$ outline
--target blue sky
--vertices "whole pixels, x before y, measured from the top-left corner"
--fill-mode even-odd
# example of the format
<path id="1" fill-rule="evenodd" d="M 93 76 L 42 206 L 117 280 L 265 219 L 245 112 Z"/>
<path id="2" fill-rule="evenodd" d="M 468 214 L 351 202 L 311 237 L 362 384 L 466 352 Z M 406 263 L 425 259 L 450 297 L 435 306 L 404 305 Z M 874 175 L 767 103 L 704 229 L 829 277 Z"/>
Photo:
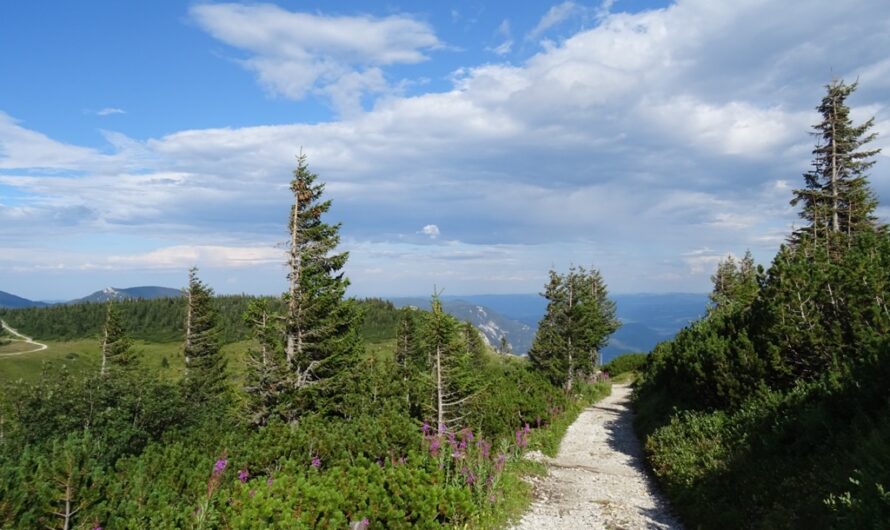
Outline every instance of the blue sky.
<path id="1" fill-rule="evenodd" d="M 851 102 L 856 120 L 876 116 L 879 148 L 890 146 L 890 16 L 880 0 L 794 2 L 618 1 L 590 3 L 410 2 L 379 4 L 356 2 L 203 3 L 161 2 L 4 3 L 0 8 L 0 267 L 0 289 L 36 300 L 76 297 L 106 286 L 183 285 L 188 267 L 195 263 L 218 292 L 274 293 L 284 288 L 283 252 L 290 172 L 301 145 L 334 201 L 330 221 L 342 221 L 342 247 L 352 252 L 348 272 L 356 295 L 410 295 L 430 293 L 434 284 L 452 294 L 534 292 L 542 288 L 548 268 L 578 264 L 600 268 L 614 292 L 707 291 L 713 267 L 722 256 L 751 249 L 759 261 L 768 262 L 796 218 L 787 201 L 809 162 L 816 105 L 832 75 L 861 81 Z M 872 183 L 882 198 L 890 197 L 887 149 L 872 172 Z"/>

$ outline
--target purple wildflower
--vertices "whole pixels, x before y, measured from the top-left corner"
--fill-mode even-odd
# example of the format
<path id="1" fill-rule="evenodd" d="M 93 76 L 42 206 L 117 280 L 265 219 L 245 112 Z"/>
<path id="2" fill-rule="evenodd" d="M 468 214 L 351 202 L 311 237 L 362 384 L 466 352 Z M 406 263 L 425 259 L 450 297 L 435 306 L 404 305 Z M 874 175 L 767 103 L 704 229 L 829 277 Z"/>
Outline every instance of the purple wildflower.
<path id="1" fill-rule="evenodd" d="M 439 440 L 435 438 L 431 440 L 429 449 L 432 456 L 434 457 L 438 456 L 438 453 L 441 446 Z"/>
<path id="2" fill-rule="evenodd" d="M 315 468 L 315 469 L 319 469 L 321 465 L 321 460 L 319 456 L 315 454 L 312 458 L 311 462 L 311 466 Z"/>
<path id="3" fill-rule="evenodd" d="M 369 519 L 366 517 L 361 520 L 357 526 L 357 530 L 365 530 L 369 527 L 370 523 Z"/>
<path id="4" fill-rule="evenodd" d="M 426 421 L 425 420 L 422 426 L 422 433 L 425 435 L 429 434 L 431 428 L 428 422 Z"/>
<path id="5" fill-rule="evenodd" d="M 267 480 L 266 482 L 267 486 L 271 486 L 272 485 L 274 481 L 272 477 L 270 476 Z"/>
<path id="6" fill-rule="evenodd" d="M 444 434 L 446 431 L 446 427 L 444 423 L 439 423 L 438 428 L 439 435 L 440 434 Z"/>
<path id="7" fill-rule="evenodd" d="M 244 468 L 238 471 L 238 480 L 242 483 L 246 483 L 250 475 L 247 469 L 248 468 Z"/>
<path id="8" fill-rule="evenodd" d="M 226 459 L 221 459 L 216 461 L 214 468 L 213 475 L 219 475 L 223 473 L 227 466 L 228 462 Z"/>
<path id="9" fill-rule="evenodd" d="M 503 471 L 506 459 L 506 456 L 502 453 L 500 454 L 499 454 L 495 464 L 495 468 L 497 472 L 499 472 Z"/>
<path id="10" fill-rule="evenodd" d="M 524 431 L 527 435 L 530 431 L 530 427 L 528 423 L 526 422 L 524 426 Z"/>
<path id="11" fill-rule="evenodd" d="M 487 459 L 489 458 L 489 453 L 491 446 L 491 444 L 483 439 L 480 438 L 476 443 L 477 448 L 479 448 L 481 452 L 482 458 Z"/>

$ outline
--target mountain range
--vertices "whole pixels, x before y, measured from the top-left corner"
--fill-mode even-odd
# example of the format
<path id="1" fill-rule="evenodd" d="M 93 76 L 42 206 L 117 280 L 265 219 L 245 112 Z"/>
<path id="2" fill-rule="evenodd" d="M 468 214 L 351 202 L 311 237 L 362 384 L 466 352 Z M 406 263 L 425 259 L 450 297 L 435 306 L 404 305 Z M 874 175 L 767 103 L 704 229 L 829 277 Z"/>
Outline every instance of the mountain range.
<path id="1" fill-rule="evenodd" d="M 447 313 L 462 321 L 468 321 L 481 331 L 484 339 L 491 347 L 498 347 L 502 337 L 506 338 L 514 354 L 525 355 L 531 346 L 534 336 L 534 328 L 526 323 L 506 316 L 488 306 L 481 305 L 462 298 L 448 297 L 442 297 L 443 310 Z M 404 298 L 388 298 L 397 307 L 411 306 L 430 310 L 430 298 L 410 297 Z"/>
<path id="2" fill-rule="evenodd" d="M 120 288 L 108 287 L 84 297 L 59 303 L 70 304 L 98 302 L 105 302 L 111 300 L 144 299 L 151 299 L 183 296 L 182 290 L 156 286 L 142 286 L 129 288 Z M 0 290 L 0 308 L 13 308 L 44 307 L 52 304 L 46 302 L 29 300 Z"/>
<path id="3" fill-rule="evenodd" d="M 659 342 L 670 339 L 674 334 L 704 313 L 708 302 L 707 294 L 672 293 L 668 294 L 619 294 L 611 296 L 617 305 L 616 314 L 623 326 L 611 337 L 608 346 L 601 351 L 604 363 L 623 352 L 648 352 Z M 493 347 L 499 346 L 502 337 L 506 338 L 514 354 L 525 355 L 532 345 L 538 323 L 546 311 L 546 299 L 537 294 L 483 295 L 442 296 L 443 310 L 462 321 L 469 321 L 481 331 L 486 341 Z M 149 299 L 182 296 L 182 290 L 156 286 L 142 286 L 127 288 L 106 288 L 84 297 L 62 303 L 72 304 L 131 299 Z M 0 290 L 0 308 L 44 307 L 51 304 L 25 299 Z M 430 309 L 430 298 L 416 297 L 388 297 L 397 307 L 413 306 L 424 309 Z"/>

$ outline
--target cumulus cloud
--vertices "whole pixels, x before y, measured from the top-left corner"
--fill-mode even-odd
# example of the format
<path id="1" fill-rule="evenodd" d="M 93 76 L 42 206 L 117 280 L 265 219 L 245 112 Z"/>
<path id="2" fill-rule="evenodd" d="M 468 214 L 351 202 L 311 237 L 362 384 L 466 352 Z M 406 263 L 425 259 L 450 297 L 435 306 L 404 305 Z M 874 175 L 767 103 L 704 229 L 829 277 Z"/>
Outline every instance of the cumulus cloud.
<path id="1" fill-rule="evenodd" d="M 220 41 L 247 52 L 248 57 L 240 62 L 247 68 L 256 72 L 260 82 L 270 93 L 293 99 L 301 99 L 311 92 L 316 91 L 330 96 L 337 109 L 347 114 L 360 110 L 362 94 L 384 92 L 388 87 L 380 68 L 387 65 L 419 63 L 428 59 L 426 51 L 442 46 L 430 25 L 405 15 L 396 15 L 380 18 L 369 16 L 331 16 L 289 11 L 270 4 L 198 4 L 191 9 L 191 15 L 200 26 Z"/>
<path id="2" fill-rule="evenodd" d="M 750 247 L 760 261 L 768 260 L 797 216 L 787 203 L 808 164 L 813 140 L 808 133 L 817 116 L 813 110 L 834 67 L 850 80 L 866 71 L 873 86 L 890 86 L 884 51 L 890 47 L 889 17 L 878 0 L 819 2 L 805 9 L 765 2 L 712 3 L 699 0 L 680 0 L 666 8 L 635 13 L 606 13 L 596 26 L 549 45 L 520 64 L 467 65 L 454 73 L 449 90 L 380 100 L 372 110 L 324 123 L 188 130 L 142 141 L 107 132 L 110 149 L 102 152 L 56 141 L 0 113 L 0 190 L 16 189 L 15 203 L 0 195 L 0 219 L 29 220 L 0 223 L 0 240 L 77 235 L 88 230 L 147 235 L 162 230 L 177 241 L 142 259 L 179 264 L 195 256 L 179 247 L 216 246 L 220 232 L 233 239 L 220 246 L 250 247 L 250 241 L 283 239 L 289 201 L 287 183 L 300 145 L 334 201 L 331 220 L 343 221 L 357 290 L 361 281 L 400 293 L 404 275 L 425 293 L 425 270 L 461 286 L 497 280 L 504 291 L 537 291 L 548 266 L 575 263 L 600 266 L 614 290 L 705 290 L 715 258 Z M 356 92 L 383 90 L 386 65 L 423 60 L 439 44 L 431 28 L 409 17 L 330 17 L 287 12 L 274 6 L 198 5 L 192 15 L 217 38 L 249 53 L 247 67 L 283 77 L 271 85 L 298 98 L 315 89 L 348 103 Z M 890 101 L 885 90 L 871 90 L 865 81 L 850 102 L 860 112 L 876 114 L 879 132 L 890 131 Z M 399 238 L 429 224 L 431 210 L 452 241 L 406 243 Z M 887 151 L 872 171 L 872 182 L 884 201 L 890 201 L 890 181 L 886 167 Z M 378 36 L 357 44 L 341 34 L 340 19 Z M 417 29 L 393 45 L 393 25 Z M 313 71 L 312 67 L 343 66 L 333 78 Z M 293 30 L 306 25 L 319 34 L 312 38 Z"/>
<path id="3" fill-rule="evenodd" d="M 433 239 L 437 238 L 440 234 L 440 231 L 437 225 L 433 224 L 428 224 L 421 229 L 421 233 L 426 235 Z"/>

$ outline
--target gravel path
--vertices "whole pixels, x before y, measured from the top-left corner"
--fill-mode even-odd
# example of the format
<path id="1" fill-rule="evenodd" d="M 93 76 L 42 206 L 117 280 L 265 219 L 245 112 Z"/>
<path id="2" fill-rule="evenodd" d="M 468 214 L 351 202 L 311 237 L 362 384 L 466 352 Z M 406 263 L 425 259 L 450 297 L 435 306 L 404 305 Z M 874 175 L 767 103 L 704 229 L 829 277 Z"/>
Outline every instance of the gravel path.
<path id="1" fill-rule="evenodd" d="M 34 348 L 30 350 L 18 352 L 0 354 L 0 357 L 12 357 L 44 350 L 48 348 L 47 345 L 35 341 L 29 337 L 23 335 L 16 330 L 8 326 L 4 321 L 0 320 L 0 326 L 19 338 L 10 340 L 14 342 L 22 342 L 34 346 Z"/>
<path id="2" fill-rule="evenodd" d="M 666 502 L 662 499 L 644 470 L 641 449 L 632 428 L 632 413 L 628 407 L 631 390 L 628 385 L 613 385 L 611 395 L 582 412 L 566 433 L 556 458 L 541 458 L 549 467 L 548 477 L 534 479 L 535 503 L 515 528 L 521 530 L 595 529 L 682 529 L 681 525 L 670 515 Z"/>

